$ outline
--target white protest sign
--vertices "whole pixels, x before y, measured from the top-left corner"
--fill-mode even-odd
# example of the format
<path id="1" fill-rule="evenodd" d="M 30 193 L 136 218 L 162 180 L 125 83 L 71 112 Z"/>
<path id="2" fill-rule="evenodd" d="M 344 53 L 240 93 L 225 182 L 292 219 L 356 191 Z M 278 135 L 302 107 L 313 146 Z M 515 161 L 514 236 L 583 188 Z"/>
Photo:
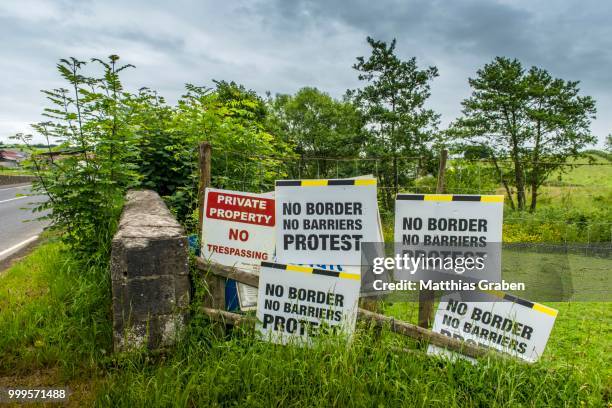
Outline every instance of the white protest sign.
<path id="1" fill-rule="evenodd" d="M 409 254 L 414 257 L 423 256 L 429 258 L 447 259 L 468 258 L 482 260 L 478 266 L 469 261 L 468 268 L 458 269 L 457 273 L 465 273 L 465 277 L 482 278 L 498 282 L 501 278 L 501 251 L 504 195 L 463 195 L 441 194 L 398 194 L 395 207 L 394 241 L 397 247 L 396 252 Z M 408 273 L 396 271 L 395 280 L 426 278 L 426 275 L 417 277 Z"/>
<path id="2" fill-rule="evenodd" d="M 204 258 L 225 265 L 256 273 L 260 262 L 273 260 L 275 244 L 274 240 L 275 216 L 273 193 L 258 194 L 208 188 L 205 195 L 205 208 L 202 232 L 202 242 L 201 253 Z M 238 284 L 237 288 L 241 305 L 245 307 L 253 307 L 256 300 L 256 288 L 249 289 L 246 285 Z"/>
<path id="3" fill-rule="evenodd" d="M 433 331 L 465 342 L 495 349 L 530 362 L 535 362 L 540 358 L 544 351 L 556 318 L 558 311 L 549 307 L 524 300 L 502 292 L 493 292 L 485 294 L 481 294 L 478 302 L 464 302 L 459 294 L 455 293 L 442 297 L 434 320 Z M 450 356 L 447 350 L 434 346 L 430 346 L 427 353 Z"/>
<path id="4" fill-rule="evenodd" d="M 323 180 L 282 180 L 276 182 L 276 214 L 278 222 L 276 255 L 279 262 L 297 264 L 320 264 L 361 265 L 361 242 L 379 242 L 379 236 L 376 179 L 359 179 Z"/>
<path id="5" fill-rule="evenodd" d="M 266 340 L 281 344 L 292 342 L 303 344 L 309 344 L 311 340 L 323 331 L 336 331 L 349 336 L 354 332 L 357 314 L 360 285 L 360 278 L 357 274 L 315 269 L 310 267 L 262 262 L 260 272 L 257 311 L 257 329 Z"/>

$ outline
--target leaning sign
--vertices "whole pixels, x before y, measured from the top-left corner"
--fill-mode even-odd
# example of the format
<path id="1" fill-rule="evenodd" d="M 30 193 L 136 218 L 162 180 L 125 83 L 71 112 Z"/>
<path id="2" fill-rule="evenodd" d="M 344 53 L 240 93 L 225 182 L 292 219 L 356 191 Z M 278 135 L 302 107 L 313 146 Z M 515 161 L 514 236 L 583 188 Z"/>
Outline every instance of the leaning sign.
<path id="1" fill-rule="evenodd" d="M 354 332 L 357 314 L 360 285 L 360 278 L 358 274 L 345 273 L 302 266 L 262 262 L 260 271 L 257 308 L 258 331 L 267 340 L 281 344 L 292 342 L 300 344 L 309 344 L 318 334 L 332 332 L 349 336 Z"/>
<path id="2" fill-rule="evenodd" d="M 276 215 L 278 222 L 276 231 L 277 243 L 276 254 L 278 262 L 298 264 L 318 264 L 361 265 L 361 242 L 379 242 L 379 236 L 376 179 L 372 178 L 354 179 L 320 180 L 281 180 L 276 182 Z"/>
<path id="3" fill-rule="evenodd" d="M 398 194 L 396 199 L 395 218 L 395 241 L 397 253 L 408 254 L 413 258 L 421 257 L 432 260 L 438 259 L 443 263 L 447 258 L 453 265 L 459 261 L 482 259 L 479 267 L 471 266 L 463 277 L 496 281 L 501 280 L 501 250 L 504 195 L 463 195 L 441 194 Z M 396 270 L 396 279 L 418 280 L 428 278 L 427 274 L 400 274 Z M 455 272 L 463 274 L 466 268 L 461 269 L 453 268 Z"/>
<path id="4" fill-rule="evenodd" d="M 495 349 L 533 363 L 538 360 L 544 351 L 558 312 L 554 309 L 543 305 L 518 298 L 509 294 L 493 292 L 481 293 L 479 301 L 463 301 L 459 293 L 450 294 L 442 298 L 434 320 L 433 331 L 465 342 Z M 445 350 L 431 345 L 427 351 L 431 354 L 447 354 Z M 475 297 L 471 293 L 470 300 Z"/>
<path id="5" fill-rule="evenodd" d="M 273 259 L 275 244 L 274 239 L 275 217 L 273 193 L 258 194 L 208 188 L 205 197 L 204 228 L 202 228 L 202 245 L 201 252 L 203 257 L 223 265 L 230 266 L 252 272 L 257 272 L 260 261 L 269 261 Z M 256 290 L 249 291 L 247 286 L 240 284 L 238 291 L 242 307 L 253 307 L 256 299 Z"/>

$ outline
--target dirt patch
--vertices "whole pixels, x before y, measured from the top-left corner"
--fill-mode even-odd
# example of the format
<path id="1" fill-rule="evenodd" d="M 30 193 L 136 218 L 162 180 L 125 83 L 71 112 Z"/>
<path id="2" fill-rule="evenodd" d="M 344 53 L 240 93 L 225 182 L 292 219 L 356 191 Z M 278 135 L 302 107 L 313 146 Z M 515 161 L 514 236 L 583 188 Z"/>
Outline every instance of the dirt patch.
<path id="1" fill-rule="evenodd" d="M 96 392 L 101 385 L 101 381 L 93 379 L 80 378 L 77 380 L 71 380 L 64 382 L 60 381 L 61 375 L 59 368 L 47 368 L 45 369 L 39 369 L 27 374 L 4 377 L 0 377 L 0 385 L 4 387 L 27 388 L 45 387 L 52 388 L 68 388 L 71 393 L 66 403 L 61 406 L 72 407 L 92 406 L 95 398 Z M 48 403 L 40 405 L 44 406 L 58 406 L 58 403 Z M 22 406 L 15 403 L 13 406 Z"/>

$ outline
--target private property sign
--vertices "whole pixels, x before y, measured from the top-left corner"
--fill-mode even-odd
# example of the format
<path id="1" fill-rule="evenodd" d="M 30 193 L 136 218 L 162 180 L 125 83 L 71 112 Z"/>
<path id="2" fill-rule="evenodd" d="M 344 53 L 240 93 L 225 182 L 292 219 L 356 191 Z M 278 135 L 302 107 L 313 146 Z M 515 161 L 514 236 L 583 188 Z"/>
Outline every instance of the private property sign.
<path id="1" fill-rule="evenodd" d="M 372 178 L 353 179 L 321 180 L 282 180 L 276 182 L 276 215 L 278 222 L 276 232 L 277 242 L 276 255 L 279 262 L 297 264 L 314 264 L 361 265 L 361 242 L 380 242 L 379 234 L 376 179 Z"/>
<path id="2" fill-rule="evenodd" d="M 442 297 L 435 318 L 433 327 L 434 331 L 465 342 L 495 349 L 530 362 L 536 362 L 543 353 L 555 321 L 558 312 L 554 309 L 537 303 L 530 302 L 502 292 L 491 291 L 480 295 L 479 301 L 463 301 L 459 293 L 455 293 Z M 430 345 L 428 352 L 432 354 L 447 354 L 445 350 Z"/>
<path id="3" fill-rule="evenodd" d="M 227 266 L 233 266 L 246 271 L 256 272 L 260 262 L 272 260 L 274 255 L 275 241 L 274 229 L 275 225 L 275 215 L 273 193 L 258 194 L 208 188 L 205 195 L 204 229 L 202 227 L 202 243 L 201 252 L 203 257 Z M 242 299 L 247 293 L 239 288 L 239 293 L 243 293 Z"/>
<path id="4" fill-rule="evenodd" d="M 360 278 L 358 274 L 316 269 L 311 267 L 262 262 L 260 271 L 257 308 L 257 330 L 265 339 L 275 343 L 284 344 L 291 342 L 307 344 L 315 337 L 323 332 L 339 332 L 350 336 L 354 332 L 357 314 L 360 285 Z"/>

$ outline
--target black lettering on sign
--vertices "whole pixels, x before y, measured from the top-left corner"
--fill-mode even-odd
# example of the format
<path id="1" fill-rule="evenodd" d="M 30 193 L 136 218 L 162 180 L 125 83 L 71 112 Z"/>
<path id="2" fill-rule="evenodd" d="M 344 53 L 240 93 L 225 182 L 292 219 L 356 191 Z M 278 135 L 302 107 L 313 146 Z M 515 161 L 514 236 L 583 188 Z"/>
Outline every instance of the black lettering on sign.
<path id="1" fill-rule="evenodd" d="M 423 223 L 422 218 L 404 217 L 402 223 L 402 229 L 407 230 L 421 230 Z"/>
<path id="2" fill-rule="evenodd" d="M 460 323 L 458 318 L 455 318 L 451 316 L 445 314 L 443 317 L 443 321 L 442 324 L 453 327 L 454 328 L 458 328 Z"/>
<path id="3" fill-rule="evenodd" d="M 271 283 L 266 283 L 265 294 L 267 296 L 271 296 L 282 297 L 284 293 L 284 287 L 280 285 L 270 284 Z"/>
<path id="4" fill-rule="evenodd" d="M 468 307 L 466 303 L 455 301 L 457 300 L 449 299 L 446 310 L 449 310 L 462 316 L 466 314 L 467 310 Z"/>
<path id="5" fill-rule="evenodd" d="M 280 308 L 280 302 L 277 300 L 275 300 L 265 299 L 264 306 L 265 309 L 269 310 L 278 311 Z"/>
<path id="6" fill-rule="evenodd" d="M 284 219 L 283 222 L 283 229 L 286 230 L 296 230 L 299 228 L 299 224 L 298 220 L 294 219 Z"/>
<path id="7" fill-rule="evenodd" d="M 283 203 L 283 215 L 297 215 L 301 214 L 301 204 L 297 202 L 295 203 Z"/>

